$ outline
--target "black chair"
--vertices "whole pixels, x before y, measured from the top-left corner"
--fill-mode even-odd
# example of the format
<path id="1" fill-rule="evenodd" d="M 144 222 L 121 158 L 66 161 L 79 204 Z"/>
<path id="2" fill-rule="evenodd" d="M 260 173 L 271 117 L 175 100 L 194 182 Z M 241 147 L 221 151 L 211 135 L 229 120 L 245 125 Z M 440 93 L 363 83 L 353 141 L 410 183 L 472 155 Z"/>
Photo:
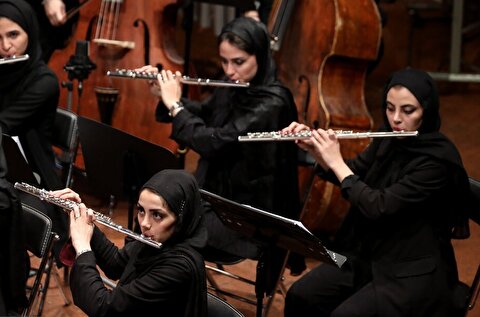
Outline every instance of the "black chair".
<path id="1" fill-rule="evenodd" d="M 35 277 L 28 296 L 28 305 L 22 313 L 22 316 L 32 316 L 32 311 L 36 304 L 39 293 L 43 290 L 42 296 L 40 300 L 38 312 L 34 315 L 40 316 L 48 287 L 50 272 L 52 265 L 51 261 L 53 258 L 51 257 L 53 242 L 59 238 L 52 230 L 52 223 L 51 219 L 37 209 L 26 204 L 22 203 L 22 209 L 25 226 L 27 250 L 40 259 L 40 263 L 38 267 L 35 271 Z"/>
<path id="2" fill-rule="evenodd" d="M 480 226 L 480 181 L 472 178 L 469 178 L 471 194 L 471 202 L 470 206 L 472 207 L 470 211 L 469 218 Z M 467 294 L 466 303 L 464 314 L 466 316 L 470 310 L 472 310 L 474 306 L 479 295 L 480 289 L 480 264 L 479 264 L 474 278 L 471 285 L 468 288 Z"/>
<path id="3" fill-rule="evenodd" d="M 287 258 L 288 258 L 288 251 L 278 260 L 283 263 L 283 264 L 278 275 L 273 278 L 277 279 L 274 283 L 273 291 L 266 293 L 267 301 L 260 309 L 258 299 L 253 297 L 261 294 L 256 294 L 259 281 L 262 278 L 258 276 L 259 272 L 266 269 L 265 264 L 262 259 L 250 259 L 256 261 L 256 271 L 255 280 L 232 272 L 230 268 L 246 260 L 248 258 L 245 258 L 229 254 L 220 250 L 211 250 L 213 253 L 204 254 L 205 261 L 207 262 L 205 266 L 206 270 L 206 275 L 208 283 L 208 288 L 219 296 L 226 296 L 253 305 L 257 306 L 257 310 L 263 310 L 262 315 L 266 316 L 273 302 L 275 294 L 278 292 L 284 296 L 286 295 L 286 288 L 283 283 L 283 273 Z M 252 287 L 252 296 L 250 297 L 239 295 L 222 288 L 216 280 L 215 274 L 221 275 L 249 285 Z"/>
<path id="4" fill-rule="evenodd" d="M 57 156 L 57 161 L 64 172 L 65 184 L 66 187 L 71 187 L 73 179 L 72 178 L 73 170 L 79 144 L 78 119 L 77 114 L 61 108 L 57 108 L 57 111 L 53 131 L 52 145 L 62 151 Z"/>
<path id="5" fill-rule="evenodd" d="M 286 295 L 286 288 L 283 284 L 283 274 L 289 252 L 272 245 L 268 242 L 261 239 L 256 256 L 254 250 L 245 251 L 252 254 L 247 257 L 211 247 L 207 247 L 202 250 L 202 254 L 205 260 L 206 275 L 209 289 L 223 299 L 229 297 L 256 306 L 257 316 L 266 316 L 268 313 L 277 292 Z M 222 198 L 219 200 L 206 191 L 200 190 L 203 199 L 210 204 L 212 211 L 217 214 L 231 208 L 244 208 L 232 201 Z M 220 285 L 216 278 L 221 276 L 231 278 L 239 282 L 246 283 L 252 287 L 252 295 L 245 295 L 230 291 Z M 256 262 L 256 268 L 254 277 L 247 277 L 236 274 L 230 268 L 248 259 Z M 223 218 L 219 215 L 219 219 Z"/>
<path id="6" fill-rule="evenodd" d="M 207 293 L 207 312 L 208 310 L 207 317 L 243 317 L 244 315 L 234 307 L 222 299 L 210 293 Z"/>

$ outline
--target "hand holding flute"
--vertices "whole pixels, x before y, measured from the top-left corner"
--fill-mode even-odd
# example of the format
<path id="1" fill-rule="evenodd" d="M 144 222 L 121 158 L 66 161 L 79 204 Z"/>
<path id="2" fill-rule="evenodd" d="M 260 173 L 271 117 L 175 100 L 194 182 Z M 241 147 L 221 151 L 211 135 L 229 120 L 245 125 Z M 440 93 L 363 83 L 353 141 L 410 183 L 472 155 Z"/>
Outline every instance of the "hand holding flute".
<path id="1" fill-rule="evenodd" d="M 340 149 L 340 145 L 338 141 L 336 133 L 331 129 L 326 130 L 320 129 L 314 130 L 303 124 L 296 122 L 292 122 L 289 126 L 283 129 L 281 133 L 299 133 L 306 130 L 311 132 L 311 137 L 307 139 L 301 139 L 295 140 L 296 144 L 302 149 L 308 152 L 318 163 L 325 170 L 331 169 L 336 175 L 340 182 L 346 177 L 354 173 L 350 169 L 344 162 Z"/>
<path id="2" fill-rule="evenodd" d="M 178 112 L 180 112 L 183 108 L 179 104 L 182 92 L 181 82 L 182 74 L 178 71 L 174 74 L 169 70 L 162 70 L 159 74 L 158 68 L 148 65 L 142 67 L 134 70 L 137 72 L 153 73 L 158 73 L 157 79 L 158 80 L 149 80 L 150 88 L 151 93 L 161 98 L 170 115 L 174 118 Z"/>
<path id="3" fill-rule="evenodd" d="M 78 204 L 72 204 L 72 209 L 69 213 L 70 219 L 70 233 L 73 247 L 74 247 L 77 255 L 84 252 L 91 250 L 90 241 L 93 234 L 95 217 L 93 210 L 89 209 L 82 203 L 79 194 L 68 188 L 51 192 L 52 195 L 58 198 L 69 200 L 76 202 Z"/>

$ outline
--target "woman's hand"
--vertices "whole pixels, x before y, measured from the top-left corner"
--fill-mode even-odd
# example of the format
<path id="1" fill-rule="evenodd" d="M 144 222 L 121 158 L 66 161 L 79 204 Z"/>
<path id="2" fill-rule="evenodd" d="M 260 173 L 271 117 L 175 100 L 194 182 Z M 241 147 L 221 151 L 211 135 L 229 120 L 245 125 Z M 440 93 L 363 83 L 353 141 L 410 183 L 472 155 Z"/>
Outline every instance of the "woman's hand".
<path id="1" fill-rule="evenodd" d="M 160 87 L 157 80 L 148 80 L 148 84 L 150 88 L 150 92 L 154 95 L 158 97 L 161 97 L 161 92 Z M 154 73 L 158 73 L 158 68 L 150 65 L 145 65 L 145 66 L 138 68 L 134 69 L 135 72 Z"/>
<path id="2" fill-rule="evenodd" d="M 332 129 L 324 130 L 322 129 L 312 130 L 312 137 L 309 139 L 312 143 L 315 155 L 314 154 L 315 159 L 320 158 L 319 162 L 324 170 L 331 169 L 335 174 L 337 178 L 341 183 L 344 178 L 354 173 L 346 164 L 343 159 L 340 149 L 340 145 L 335 133 Z"/>
<path id="3" fill-rule="evenodd" d="M 52 191 L 49 193 L 56 197 L 63 199 L 74 201 L 78 203 L 81 203 L 82 201 L 78 193 L 69 188 L 66 188 L 64 189 Z"/>
<path id="4" fill-rule="evenodd" d="M 95 217 L 91 209 L 87 209 L 85 205 L 82 203 L 74 207 L 70 214 L 70 233 L 73 247 L 74 247 L 77 253 L 84 250 L 91 250 L 90 241 L 93 234 Z"/>
<path id="5" fill-rule="evenodd" d="M 345 163 L 342 156 L 339 143 L 335 133 L 332 129 L 326 130 L 321 129 L 311 130 L 308 126 L 293 121 L 288 127 L 283 129 L 281 133 L 298 133 L 307 130 L 311 132 L 311 137 L 307 139 L 297 140 L 295 141 L 298 146 L 309 153 L 321 167 L 325 170 L 331 169 L 336 175 L 340 182 L 347 176 L 353 174 L 350 168 Z"/>
<path id="6" fill-rule="evenodd" d="M 84 204 L 82 204 L 79 194 L 69 188 L 49 192 L 54 196 L 63 199 L 74 201 L 79 204 L 73 207 L 73 210 L 69 210 L 70 222 L 70 233 L 73 246 L 77 252 L 90 249 L 90 240 L 93 233 L 93 222 L 96 220 L 92 210 L 86 208 Z"/>
<path id="7" fill-rule="evenodd" d="M 174 76 L 170 70 L 162 70 L 158 77 L 158 84 L 160 87 L 162 100 L 168 110 L 170 110 L 174 103 L 179 101 L 181 97 L 181 84 L 180 80 L 182 75 L 177 71 Z"/>
<path id="8" fill-rule="evenodd" d="M 67 20 L 65 5 L 63 1 L 61 0 L 44 0 L 43 2 L 45 13 L 49 21 L 52 26 L 59 26 L 65 24 Z"/>
<path id="9" fill-rule="evenodd" d="M 303 139 L 294 141 L 301 149 L 308 152 L 321 166 L 325 168 L 325 166 L 321 156 L 317 150 L 315 149 L 315 145 L 312 138 L 307 139 Z M 312 132 L 311 128 L 303 124 L 296 122 L 292 122 L 288 127 L 284 128 L 281 132 L 287 134 L 292 134 L 299 133 L 303 131 L 308 131 Z"/>

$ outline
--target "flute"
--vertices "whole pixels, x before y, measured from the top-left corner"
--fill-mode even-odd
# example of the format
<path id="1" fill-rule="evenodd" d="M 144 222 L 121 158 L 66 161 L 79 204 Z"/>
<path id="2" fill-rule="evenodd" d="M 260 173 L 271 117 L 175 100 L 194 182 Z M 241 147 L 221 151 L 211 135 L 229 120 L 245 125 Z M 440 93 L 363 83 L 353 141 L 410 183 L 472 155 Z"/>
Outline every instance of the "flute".
<path id="1" fill-rule="evenodd" d="M 56 197 L 52 195 L 47 191 L 25 183 L 20 183 L 16 182 L 14 185 L 15 188 L 24 192 L 32 195 L 38 197 L 38 198 L 47 202 L 58 206 L 69 211 L 72 211 L 74 207 L 79 205 L 79 203 L 73 201 L 60 198 Z M 138 234 L 119 225 L 114 223 L 110 218 L 101 213 L 94 211 L 93 213 L 95 216 L 95 221 L 107 227 L 131 237 L 139 241 L 156 248 L 160 248 L 163 244 L 148 237 L 143 236 L 142 234 Z"/>
<path id="2" fill-rule="evenodd" d="M 268 132 L 257 132 L 249 133 L 245 136 L 239 136 L 237 140 L 241 142 L 264 141 L 287 141 L 307 139 L 312 135 L 310 130 L 305 130 L 297 133 Z M 381 132 L 357 132 L 341 130 L 336 130 L 335 134 L 338 139 L 346 139 L 369 138 L 401 137 L 414 136 L 418 136 L 418 131 L 403 131 Z"/>
<path id="3" fill-rule="evenodd" d="M 193 78 L 186 76 L 182 76 L 180 81 L 184 84 L 195 85 L 207 86 L 226 87 L 242 87 L 244 88 L 249 87 L 249 83 L 242 82 L 238 81 L 228 81 L 216 80 L 197 78 Z M 122 69 L 118 69 L 114 71 L 107 71 L 107 76 L 115 77 L 119 77 L 131 79 L 138 79 L 157 80 L 158 73 L 137 72 L 132 70 Z"/>
<path id="4" fill-rule="evenodd" d="M 10 57 L 0 58 L 0 65 L 4 64 L 8 64 L 17 62 L 24 61 L 29 59 L 29 55 L 27 54 L 22 55 L 14 56 Z"/>

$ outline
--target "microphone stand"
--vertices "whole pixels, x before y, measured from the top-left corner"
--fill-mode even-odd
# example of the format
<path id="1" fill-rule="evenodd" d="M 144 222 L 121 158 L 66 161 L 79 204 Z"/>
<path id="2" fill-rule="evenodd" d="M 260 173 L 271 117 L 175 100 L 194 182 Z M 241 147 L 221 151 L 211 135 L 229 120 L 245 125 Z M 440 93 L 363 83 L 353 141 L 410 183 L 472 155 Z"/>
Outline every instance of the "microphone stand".
<path id="1" fill-rule="evenodd" d="M 78 98 L 77 113 L 80 114 L 80 103 L 81 97 L 83 90 L 83 80 L 87 79 L 91 71 L 96 68 L 96 64 L 91 61 L 88 55 L 88 41 L 82 41 L 78 40 L 76 44 L 76 48 L 75 55 L 72 55 L 67 63 L 64 68 L 68 73 L 69 82 L 62 82 L 62 87 L 66 87 L 68 91 L 67 100 L 67 109 L 72 112 L 73 100 L 73 81 L 75 78 L 78 82 L 77 86 Z"/>

